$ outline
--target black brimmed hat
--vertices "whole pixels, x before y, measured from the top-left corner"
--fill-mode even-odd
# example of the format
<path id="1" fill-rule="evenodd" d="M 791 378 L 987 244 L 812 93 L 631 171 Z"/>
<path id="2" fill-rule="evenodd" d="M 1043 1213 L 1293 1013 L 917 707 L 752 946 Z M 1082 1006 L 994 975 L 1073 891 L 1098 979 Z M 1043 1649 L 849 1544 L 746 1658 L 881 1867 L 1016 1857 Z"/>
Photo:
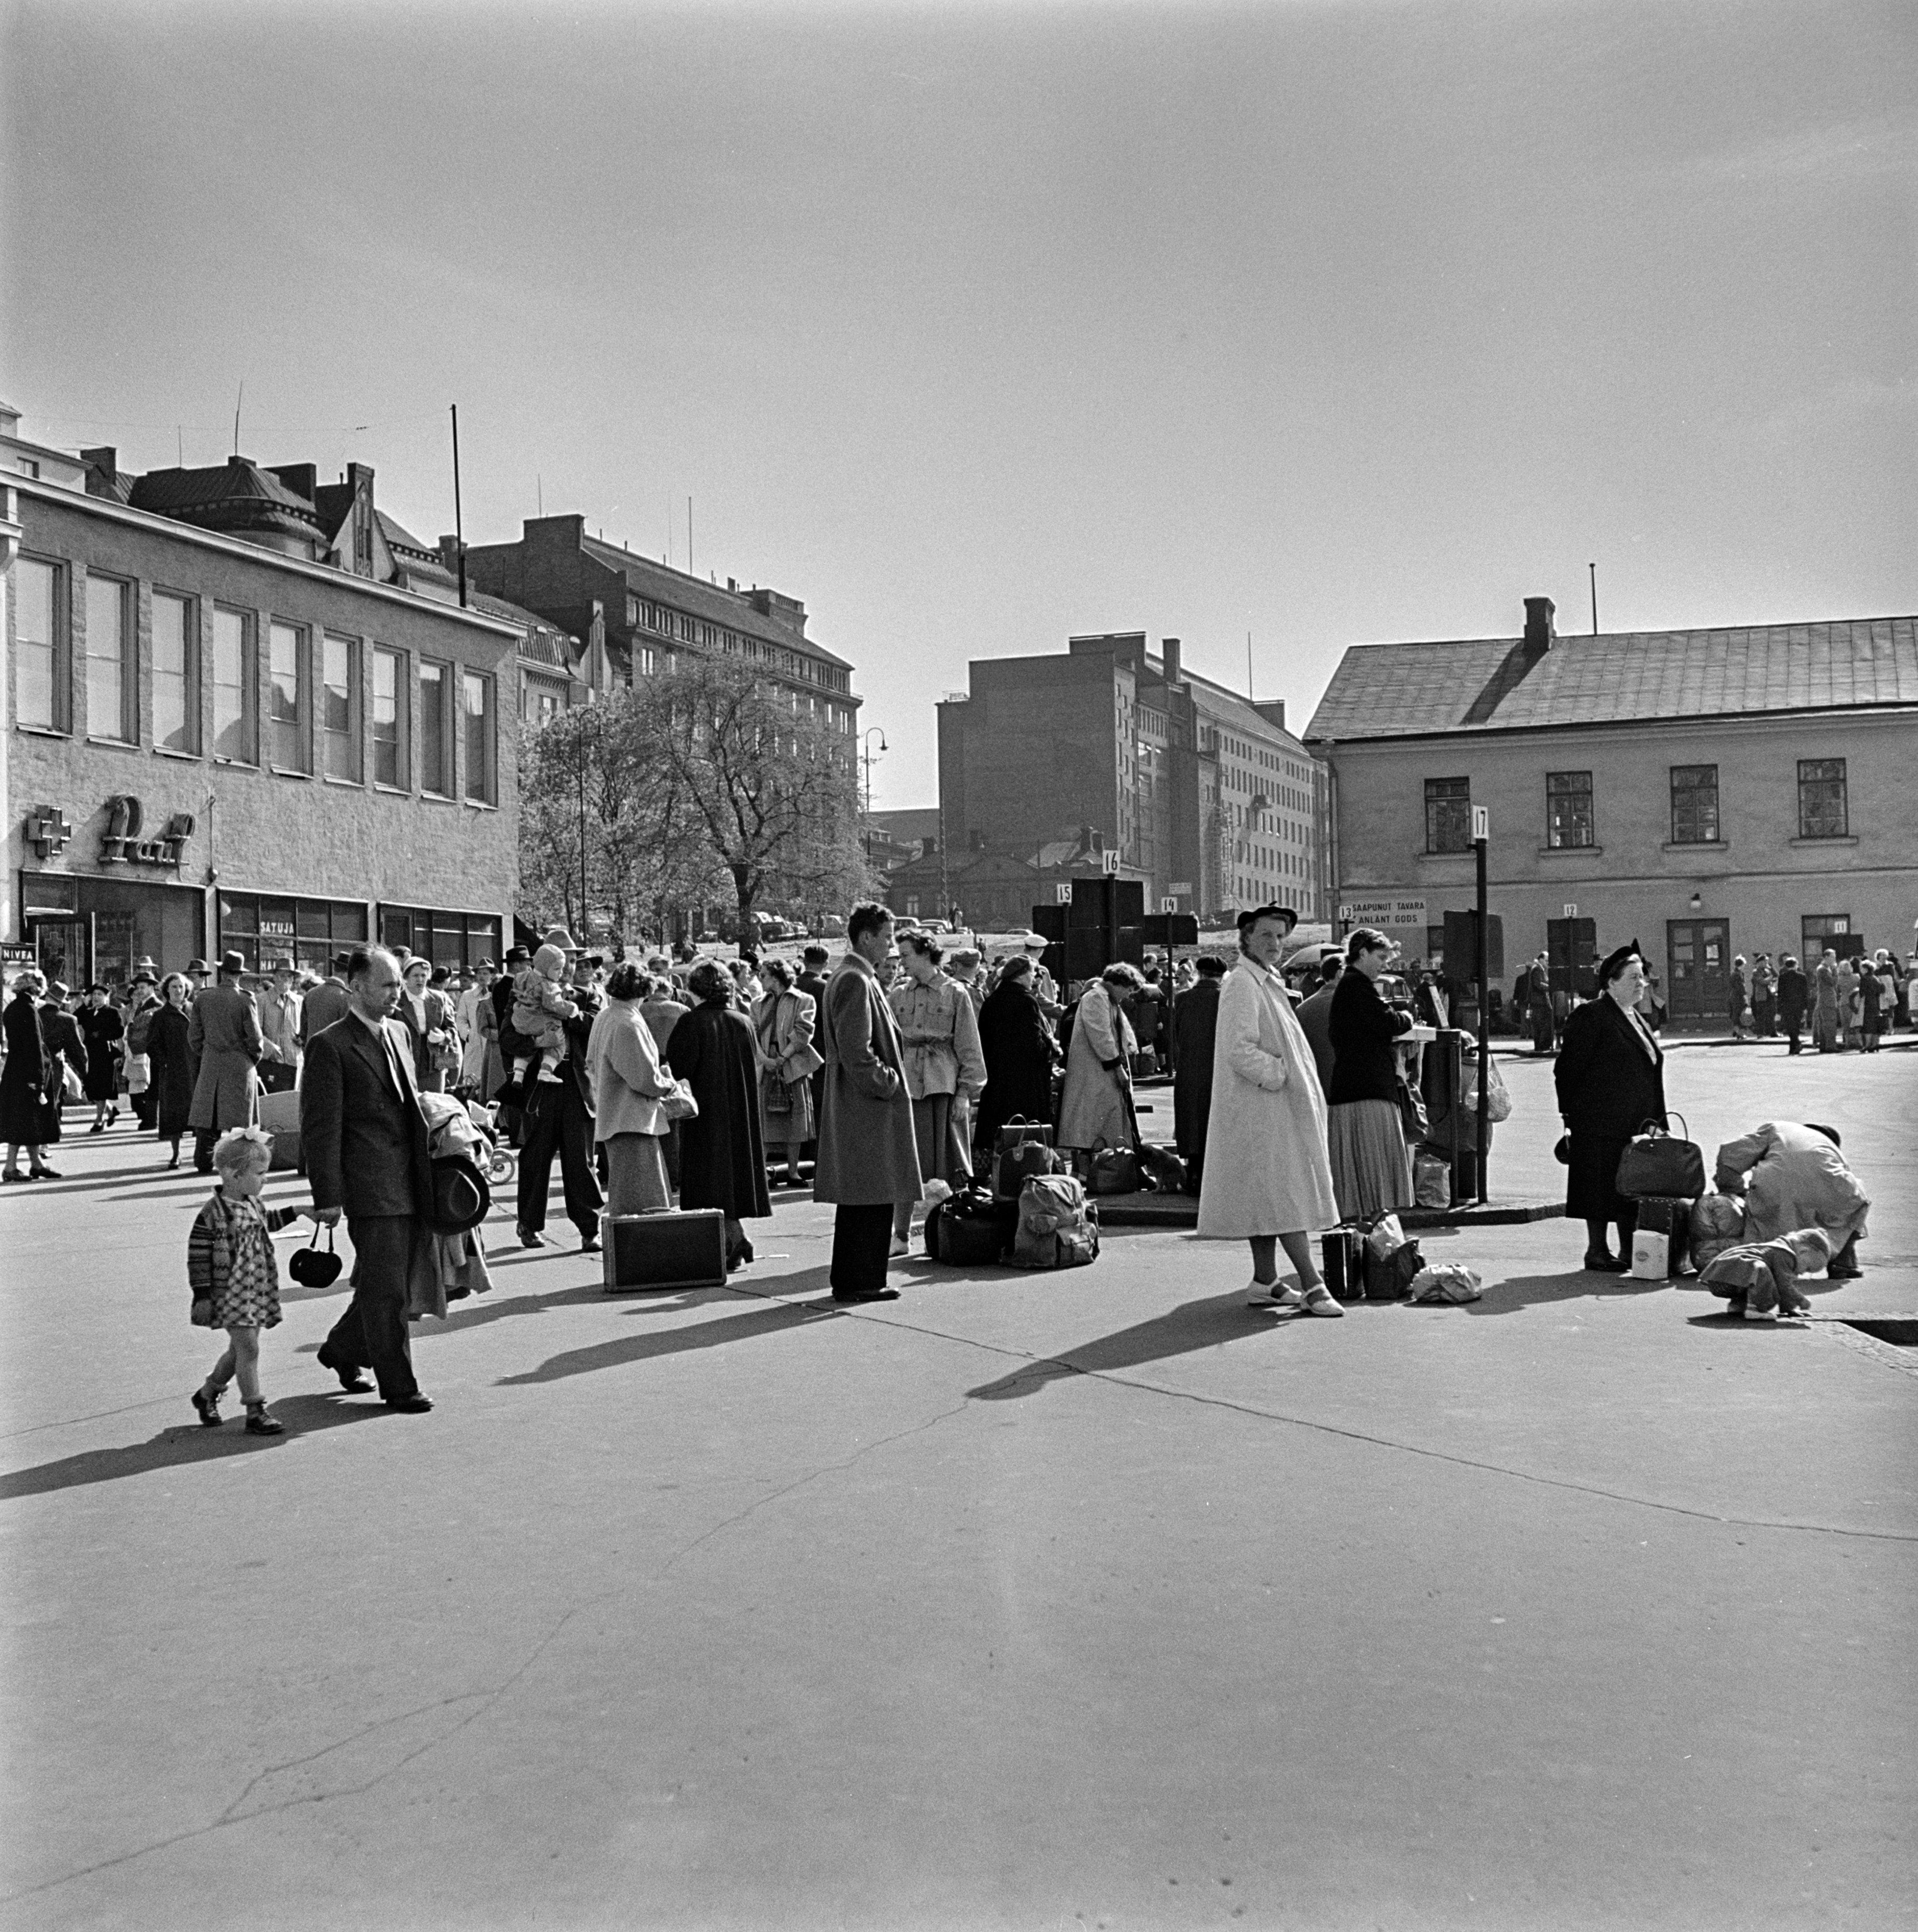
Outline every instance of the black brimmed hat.
<path id="1" fill-rule="evenodd" d="M 1299 916 L 1296 910 L 1288 906 L 1269 903 L 1242 911 L 1237 916 L 1237 929 L 1242 937 L 1260 919 L 1269 916 L 1280 918 L 1285 921 L 1288 934 L 1298 926 Z"/>
<path id="2" fill-rule="evenodd" d="M 1643 962 L 1644 955 L 1639 941 L 1635 938 L 1633 940 L 1616 949 L 1601 961 L 1597 969 L 1598 983 L 1601 987 L 1610 984 L 1631 958 L 1636 956 Z"/>

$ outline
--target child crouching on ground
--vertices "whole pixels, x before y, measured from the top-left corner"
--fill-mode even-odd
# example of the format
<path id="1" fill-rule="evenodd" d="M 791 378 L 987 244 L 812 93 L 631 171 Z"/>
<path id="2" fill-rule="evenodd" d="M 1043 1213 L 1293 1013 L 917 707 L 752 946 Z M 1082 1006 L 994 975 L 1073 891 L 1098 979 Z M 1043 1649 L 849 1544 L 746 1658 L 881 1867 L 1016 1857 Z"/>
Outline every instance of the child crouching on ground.
<path id="1" fill-rule="evenodd" d="M 1766 1243 L 1742 1244 L 1725 1250 L 1707 1264 L 1699 1278 L 1699 1285 L 1728 1300 L 1728 1313 L 1747 1320 L 1776 1322 L 1781 1311 L 1795 1315 L 1808 1311 L 1811 1304 L 1795 1285 L 1800 1274 L 1813 1274 L 1826 1267 L 1831 1252 L 1829 1238 L 1821 1228 L 1812 1228 L 1796 1231 Z"/>
<path id="2" fill-rule="evenodd" d="M 204 1384 L 190 1398 L 204 1426 L 219 1426 L 218 1403 L 229 1381 L 237 1376 L 250 1434 L 283 1433 L 283 1424 L 268 1412 L 259 1387 L 258 1369 L 259 1330 L 280 1322 L 278 1278 L 270 1236 L 303 1212 L 317 1219 L 314 1209 L 267 1208 L 259 1197 L 271 1162 L 271 1140 L 262 1130 L 252 1126 L 229 1130 L 215 1144 L 211 1159 L 222 1183 L 198 1214 L 189 1237 L 187 1261 L 194 1326 L 224 1328 L 229 1342 Z"/>
<path id="3" fill-rule="evenodd" d="M 567 968 L 567 956 L 559 947 L 548 944 L 537 949 L 532 963 L 515 975 L 512 1023 L 514 1030 L 534 1042 L 538 1051 L 527 1066 L 522 1085 L 529 1090 L 540 1072 L 556 1070 L 566 1049 L 563 1022 L 577 1017 L 581 1009 L 561 991 L 559 983 Z"/>

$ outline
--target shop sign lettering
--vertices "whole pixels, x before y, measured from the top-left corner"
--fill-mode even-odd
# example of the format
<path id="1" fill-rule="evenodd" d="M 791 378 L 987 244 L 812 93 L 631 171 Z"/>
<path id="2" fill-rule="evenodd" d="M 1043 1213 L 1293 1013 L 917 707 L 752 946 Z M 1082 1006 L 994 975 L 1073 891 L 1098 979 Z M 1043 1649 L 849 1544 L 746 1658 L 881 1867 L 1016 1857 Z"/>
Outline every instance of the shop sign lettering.
<path id="1" fill-rule="evenodd" d="M 100 861 L 111 864 L 129 862 L 175 868 L 181 863 L 182 847 L 194 831 L 196 821 L 191 814 L 176 813 L 169 818 L 163 831 L 154 838 L 142 838 L 143 812 L 140 800 L 131 794 L 114 795 L 106 801 L 107 827 L 100 842 Z"/>

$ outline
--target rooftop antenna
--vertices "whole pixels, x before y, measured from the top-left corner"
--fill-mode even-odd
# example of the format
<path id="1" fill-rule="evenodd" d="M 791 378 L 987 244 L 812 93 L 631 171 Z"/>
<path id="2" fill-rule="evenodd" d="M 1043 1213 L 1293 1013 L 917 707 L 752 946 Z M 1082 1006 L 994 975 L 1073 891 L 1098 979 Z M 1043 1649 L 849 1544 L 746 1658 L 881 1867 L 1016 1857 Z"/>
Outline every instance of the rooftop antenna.
<path id="1" fill-rule="evenodd" d="M 1593 635 L 1596 638 L 1599 634 L 1599 625 L 1596 587 L 1596 562 L 1588 563 L 1588 570 L 1590 574 Z"/>
<path id="2" fill-rule="evenodd" d="M 239 385 L 235 411 L 233 454 L 236 458 L 239 454 L 241 412 L 244 398 L 244 382 L 243 378 Z"/>
<path id="3" fill-rule="evenodd" d="M 455 537 L 458 565 L 458 584 L 460 606 L 463 608 L 468 605 L 466 569 L 463 535 L 457 403 L 449 406 L 451 410 L 454 487 L 455 499 Z"/>
<path id="4" fill-rule="evenodd" d="M 183 425 L 176 424 L 176 460 L 178 467 L 184 469 Z"/>
<path id="5" fill-rule="evenodd" d="M 1252 702 L 1254 696 L 1252 634 L 1248 629 L 1247 635 L 1248 685 L 1248 703 Z"/>
<path id="6" fill-rule="evenodd" d="M 669 490 L 667 505 L 667 542 L 664 561 L 668 568 L 671 568 L 671 553 L 673 540 L 673 514 L 671 508 L 670 494 Z"/>
<path id="7" fill-rule="evenodd" d="M 688 500 L 688 537 L 686 568 L 689 574 L 693 572 L 693 500 L 690 494 Z"/>
<path id="8" fill-rule="evenodd" d="M 537 512 L 538 517 L 542 519 L 544 516 L 543 500 L 543 478 L 536 470 L 536 495 Z"/>

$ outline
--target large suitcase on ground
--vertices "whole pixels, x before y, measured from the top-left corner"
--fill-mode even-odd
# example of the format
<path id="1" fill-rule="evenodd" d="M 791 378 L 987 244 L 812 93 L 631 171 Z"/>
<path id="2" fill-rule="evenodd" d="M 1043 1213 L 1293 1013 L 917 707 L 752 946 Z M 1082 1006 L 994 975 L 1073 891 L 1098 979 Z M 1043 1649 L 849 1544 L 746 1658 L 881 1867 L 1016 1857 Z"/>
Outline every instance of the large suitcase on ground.
<path id="1" fill-rule="evenodd" d="M 258 1125 L 271 1136 L 272 1147 L 270 1172 L 303 1171 L 299 1114 L 300 1097 L 296 1090 L 260 1094 L 256 1102 Z"/>
<path id="2" fill-rule="evenodd" d="M 724 1285 L 727 1275 L 724 1215 L 716 1208 L 601 1217 L 604 1288 L 607 1293 L 657 1292 Z"/>
<path id="3" fill-rule="evenodd" d="M 1663 1236 L 1665 1244 L 1665 1255 L 1648 1261 L 1645 1265 L 1657 1268 L 1656 1273 L 1640 1278 L 1661 1279 L 1685 1274 L 1689 1268 L 1691 1200 L 1680 1197 L 1647 1197 L 1637 1203 L 1636 1230 L 1650 1235 Z M 1634 1274 L 1638 1274 L 1637 1244 L 1634 1241 Z"/>

